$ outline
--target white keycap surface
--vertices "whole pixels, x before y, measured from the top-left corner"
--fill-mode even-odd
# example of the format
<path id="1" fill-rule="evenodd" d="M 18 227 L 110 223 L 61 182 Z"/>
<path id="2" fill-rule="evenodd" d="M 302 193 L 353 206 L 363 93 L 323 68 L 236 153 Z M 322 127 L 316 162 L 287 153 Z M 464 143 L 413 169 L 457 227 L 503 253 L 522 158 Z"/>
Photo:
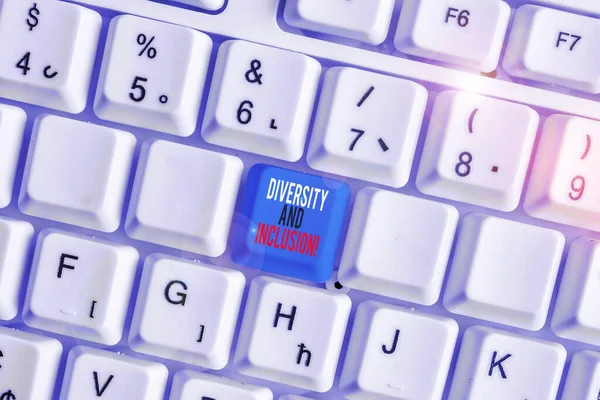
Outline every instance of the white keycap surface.
<path id="1" fill-rule="evenodd" d="M 537 130 L 539 118 L 534 110 L 526 106 L 463 92 L 446 91 L 437 96 L 431 117 L 416 182 L 418 188 L 422 193 L 510 212 L 515 209 L 519 202 Z"/>
<path id="2" fill-rule="evenodd" d="M 163 364 L 138 359 L 119 354 L 83 346 L 77 346 L 70 350 L 67 361 L 66 370 L 60 395 L 60 400 L 124 399 L 147 400 L 162 400 L 168 375 L 168 370 Z"/>
<path id="3" fill-rule="evenodd" d="M 188 28 L 129 15 L 122 15 L 112 19 L 105 48 L 102 67 L 94 104 L 94 112 L 102 119 L 169 133 L 181 136 L 189 136 L 195 131 L 204 84 L 212 47 L 212 41 L 206 34 Z"/>
<path id="4" fill-rule="evenodd" d="M 41 232 L 38 237 L 23 314 L 23 318 L 26 324 L 32 327 L 109 345 L 115 345 L 121 338 L 138 260 L 137 250 L 132 247 L 109 243 L 99 240 L 49 229 Z"/>
<path id="5" fill-rule="evenodd" d="M 135 137 L 130 133 L 102 126 L 51 115 L 42 115 L 36 120 L 29 148 L 19 199 L 19 207 L 23 213 L 34 216 L 106 232 L 113 232 L 119 227 L 126 188 L 130 173 L 130 167 L 136 143 Z"/>
<path id="6" fill-rule="evenodd" d="M 129 336 L 130 346 L 136 351 L 156 356 L 194 364 L 213 369 L 223 369 L 228 361 L 246 278 L 241 272 L 154 254 L 146 259 L 137 297 L 136 307 Z"/>
<path id="7" fill-rule="evenodd" d="M 356 315 L 340 382 L 340 386 L 347 399 L 440 399 L 443 392 L 458 333 L 458 325 L 453 319 L 424 315 L 414 311 L 373 301 L 360 303 Z"/>
<path id="8" fill-rule="evenodd" d="M 244 313 L 244 317 L 234 358 L 237 370 L 246 375 L 299 387 L 318 392 L 326 392 L 332 387 L 351 306 L 351 300 L 345 295 L 293 283 L 289 283 L 260 275 L 252 281 Z"/>
<path id="9" fill-rule="evenodd" d="M 37 0 L 33 2 L 18 0 L 4 0 L 0 6 L 0 53 L 2 57 L 0 64 L 0 92 L 3 97 L 73 113 L 79 113 L 84 110 L 87 99 L 89 84 L 96 52 L 98 39 L 102 20 L 97 12 L 71 3 L 48 0 Z"/>
<path id="10" fill-rule="evenodd" d="M 209 143 L 289 161 L 296 161 L 301 158 L 303 151 L 321 70 L 320 64 L 314 59 L 302 54 L 273 48 L 248 42 L 232 40 L 220 45 L 202 127 L 202 137 Z"/>
<path id="11" fill-rule="evenodd" d="M 307 161 L 312 168 L 331 173 L 356 178 L 394 187 L 404 186 L 408 181 L 427 100 L 427 92 L 423 86 L 413 82 L 351 68 L 335 67 L 327 71 L 319 103 L 319 107 L 308 150 Z"/>
<path id="12" fill-rule="evenodd" d="M 432 305 L 438 300 L 458 220 L 458 211 L 453 206 L 368 187 L 360 190 L 357 194 L 340 264 L 338 279 L 345 286 L 369 292 L 426 305 Z"/>
<path id="13" fill-rule="evenodd" d="M 173 0 L 174 2 L 179 3 L 185 4 L 203 9 L 209 11 L 217 11 L 221 9 L 225 4 L 226 0 Z"/>
<path id="14" fill-rule="evenodd" d="M 42 400 L 52 400 L 53 392 L 63 348 L 58 340 L 30 333 L 19 331 L 4 327 L 0 327 L 0 398 L 4 397 L 4 400 L 25 400 L 29 399 Z"/>
<path id="15" fill-rule="evenodd" d="M 481 399 L 492 400 L 521 399 L 555 400 L 560 382 L 566 355 L 565 349 L 560 344 L 533 339 L 481 326 L 473 326 L 465 330 L 453 378 L 449 400 L 477 400 Z"/>
<path id="16" fill-rule="evenodd" d="M 600 15 L 600 4 L 595 0 L 535 0 L 535 4 L 544 5 L 555 8 L 567 10 L 583 14 Z M 521 4 L 531 3 L 531 0 L 518 0 L 512 4 L 523 5 Z"/>
<path id="17" fill-rule="evenodd" d="M 589 400 L 597 400 L 600 396 L 600 353 L 584 350 L 574 354 L 571 360 L 561 399 L 562 400 L 580 399 Z"/>
<path id="18" fill-rule="evenodd" d="M 295 395 L 285 395 L 280 397 L 279 396 L 279 400 L 313 400 L 312 398 L 303 396 Z"/>
<path id="19" fill-rule="evenodd" d="M 505 71 L 513 76 L 571 88 L 590 93 L 600 94 L 600 50 L 595 42 L 600 33 L 600 20 L 593 18 L 534 5 L 526 5 L 519 8 L 515 14 L 511 31 L 502 65 Z"/>
<path id="20" fill-rule="evenodd" d="M 160 140 L 144 142 L 136 173 L 132 196 L 128 211 L 125 230 L 131 238 L 211 256 L 220 256 L 225 250 L 243 166 L 240 159 L 233 156 Z"/>
<path id="21" fill-rule="evenodd" d="M 25 278 L 24 274 L 28 263 L 32 237 L 34 233 L 34 228 L 30 223 L 0 216 L 0 320 L 11 320 L 17 316 L 21 299 L 21 288 Z"/>
<path id="22" fill-rule="evenodd" d="M 366 0 L 344 1 L 300 0 L 291 0 L 286 2 L 283 16 L 288 24 L 294 27 L 361 41 L 375 45 L 381 44 L 387 36 L 394 7 L 394 0 Z"/>
<path id="23" fill-rule="evenodd" d="M 401 52 L 412 55 L 458 65 L 484 72 L 494 71 L 498 64 L 503 42 L 511 13 L 508 4 L 500 0 L 404 0 L 394 42 L 397 49 Z"/>
<path id="24" fill-rule="evenodd" d="M 480 214 L 469 214 L 463 219 L 450 269 L 450 272 L 443 300 L 444 306 L 451 312 L 535 331 L 541 329 L 545 322 L 563 250 L 565 239 L 561 232 Z"/>
<path id="25" fill-rule="evenodd" d="M 600 184 L 596 184 L 596 177 L 600 168 L 600 122 L 564 115 L 552 115 L 546 120 L 536 153 L 524 203 L 524 209 L 530 216 L 600 232 Z"/>
<path id="26" fill-rule="evenodd" d="M 8 206 L 12 198 L 14 181 L 21 148 L 25 125 L 27 117 L 24 111 L 17 107 L 0 104 L 0 208 Z"/>
<path id="27" fill-rule="evenodd" d="M 204 374 L 188 370 L 179 370 L 174 377 L 170 396 L 169 400 L 185 400 L 212 399 L 259 400 L 273 400 L 273 394 L 269 388 L 242 383 L 229 379 L 212 375 Z"/>
<path id="28" fill-rule="evenodd" d="M 559 292 L 554 310 L 551 327 L 555 334 L 564 338 L 588 343 L 600 346 L 600 316 L 597 312 L 597 305 L 600 300 L 600 248 L 600 241 L 582 237 L 574 240 L 570 245 Z"/>

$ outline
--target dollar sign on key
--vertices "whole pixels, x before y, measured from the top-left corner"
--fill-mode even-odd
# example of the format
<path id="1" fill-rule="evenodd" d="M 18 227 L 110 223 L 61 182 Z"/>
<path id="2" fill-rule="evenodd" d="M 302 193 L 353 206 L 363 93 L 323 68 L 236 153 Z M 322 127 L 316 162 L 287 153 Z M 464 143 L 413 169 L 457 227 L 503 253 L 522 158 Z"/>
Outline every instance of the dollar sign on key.
<path id="1" fill-rule="evenodd" d="M 28 10 L 28 14 L 29 16 L 26 20 L 27 25 L 29 26 L 29 30 L 31 31 L 38 25 L 39 21 L 38 16 L 40 15 L 40 11 L 37 7 L 37 3 L 34 3 L 32 7 Z"/>
<path id="2" fill-rule="evenodd" d="M 10 389 L 8 391 L 4 393 L 0 396 L 0 400 L 16 400 L 16 396 L 14 395 Z"/>

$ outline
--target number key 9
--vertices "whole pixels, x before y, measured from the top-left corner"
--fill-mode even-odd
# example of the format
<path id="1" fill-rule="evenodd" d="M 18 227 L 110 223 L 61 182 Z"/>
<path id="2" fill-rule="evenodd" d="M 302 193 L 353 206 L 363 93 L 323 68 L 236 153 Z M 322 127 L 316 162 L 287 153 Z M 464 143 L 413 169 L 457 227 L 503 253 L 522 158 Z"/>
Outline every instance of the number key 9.
<path id="1" fill-rule="evenodd" d="M 546 120 L 538 149 L 536 154 L 530 182 L 528 186 L 524 205 L 526 212 L 534 217 L 593 230 L 600 231 L 600 185 L 596 184 L 597 174 L 600 169 L 600 122 L 564 115 L 553 115 Z"/>

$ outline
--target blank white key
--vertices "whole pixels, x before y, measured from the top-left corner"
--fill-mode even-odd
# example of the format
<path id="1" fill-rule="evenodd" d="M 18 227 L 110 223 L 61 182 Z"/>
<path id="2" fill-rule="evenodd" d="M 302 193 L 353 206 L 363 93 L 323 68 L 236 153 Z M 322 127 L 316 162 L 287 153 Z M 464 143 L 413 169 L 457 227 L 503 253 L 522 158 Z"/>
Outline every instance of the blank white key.
<path id="1" fill-rule="evenodd" d="M 86 104 L 90 79 L 95 58 L 98 39 L 102 21 L 100 15 L 96 12 L 71 3 L 48 0 L 25 1 L 19 0 L 4 0 L 0 6 L 0 53 L 2 57 L 0 64 L 0 92 L 3 97 L 78 114 L 83 111 Z"/>
<path id="2" fill-rule="evenodd" d="M 10 320 L 17 316 L 21 298 L 20 294 L 25 271 L 29 258 L 29 252 L 34 231 L 33 227 L 29 222 L 15 220 L 10 218 L 0 217 L 0 320 Z"/>
<path id="3" fill-rule="evenodd" d="M 233 399 L 238 400 L 273 400 L 273 395 L 271 390 L 265 387 L 257 386 L 243 383 L 222 377 L 204 374 L 188 370 L 181 370 L 175 374 L 169 400 L 196 400 L 200 399 L 209 400 Z"/>
<path id="4" fill-rule="evenodd" d="M 49 115 L 43 115 L 36 120 L 28 153 L 19 200 L 19 208 L 26 214 L 106 232 L 113 232 L 119 227 L 124 198 L 136 141 L 135 137 L 127 132 L 61 117 Z"/>
<path id="5" fill-rule="evenodd" d="M 162 400 L 164 394 L 168 373 L 167 368 L 161 364 L 82 346 L 77 346 L 70 350 L 67 361 L 66 370 L 60 395 L 60 400 L 120 399 L 151 400 Z"/>
<path id="6" fill-rule="evenodd" d="M 458 212 L 454 207 L 426 200 L 373 188 L 363 188 L 357 195 L 340 265 L 338 279 L 345 286 L 395 298 L 431 306 L 438 300 L 458 219 Z"/>
<path id="7" fill-rule="evenodd" d="M 335 67 L 327 71 L 307 156 L 307 161 L 312 168 L 331 173 L 365 180 L 394 187 L 404 186 L 408 181 L 427 100 L 427 90 L 417 83 L 351 68 Z"/>
<path id="8" fill-rule="evenodd" d="M 468 214 L 462 221 L 461 229 L 450 269 L 450 273 L 443 301 L 446 308 L 451 312 L 536 331 L 542 328 L 545 322 L 563 250 L 565 239 L 561 232 L 479 214 Z"/>
<path id="9" fill-rule="evenodd" d="M 0 208 L 8 206 L 11 201 L 16 171 L 27 117 L 24 111 L 17 107 L 0 104 Z"/>
<path id="10" fill-rule="evenodd" d="M 212 47 L 212 40 L 205 34 L 188 28 L 129 15 L 122 15 L 112 19 L 105 48 L 100 78 L 94 104 L 94 112 L 103 119 L 160 131 L 182 136 L 190 136 L 195 130 L 205 78 Z"/>
<path id="11" fill-rule="evenodd" d="M 254 279 L 251 284 L 242 325 L 234 358 L 234 362 L 242 374 L 295 386 L 318 392 L 327 392 L 332 386 L 351 306 L 350 298 L 346 295 L 260 276 Z"/>
<path id="12" fill-rule="evenodd" d="M 129 236 L 136 239 L 215 257 L 221 255 L 225 250 L 243 166 L 239 158 L 232 156 L 165 141 L 157 140 L 144 143 L 137 168 L 132 197 L 128 211 L 125 229 Z"/>
<path id="13" fill-rule="evenodd" d="M 597 305 L 600 300 L 600 280 L 596 277 L 600 276 L 600 241 L 586 238 L 578 238 L 571 243 L 551 324 L 553 332 L 557 335 L 566 339 L 576 340 L 600 346 L 600 316 L 597 311 Z"/>
<path id="14" fill-rule="evenodd" d="M 566 380 L 561 399 L 564 400 L 581 399 L 586 400 L 597 400 L 600 396 L 600 353 L 587 350 L 577 352 L 571 359 L 569 370 Z"/>
<path id="15" fill-rule="evenodd" d="M 209 11 L 217 11 L 221 9 L 225 4 L 225 0 L 172 0 L 177 3 L 181 3 L 193 6 Z"/>
<path id="16" fill-rule="evenodd" d="M 53 393 L 57 372 L 61 358 L 63 347 L 58 340 L 16 330 L 0 326 L 0 398 L 4 397 L 4 400 L 49 400 L 53 398 Z"/>
<path id="17" fill-rule="evenodd" d="M 583 14 L 596 15 L 600 15 L 600 3 L 596 0 L 535 0 L 535 4 L 544 5 L 554 8 L 569 10 L 575 12 Z M 516 1 L 510 1 L 514 8 L 515 5 L 520 5 L 528 3 L 531 3 L 531 0 L 518 0 Z"/>
<path id="18" fill-rule="evenodd" d="M 146 259 L 138 293 L 135 311 L 129 337 L 130 346 L 136 351 L 214 369 L 224 368 L 228 362 L 232 342 L 245 283 L 245 277 L 241 272 L 168 257 L 155 254 Z"/>
<path id="19" fill-rule="evenodd" d="M 538 126 L 539 116 L 535 111 L 526 106 L 463 92 L 446 91 L 438 95 L 432 114 L 416 181 L 417 187 L 422 193 L 487 207 L 504 211 L 513 211 L 519 202 Z"/>
<path id="20" fill-rule="evenodd" d="M 600 34 L 600 20 L 570 13 L 532 5 L 526 5 L 519 8 L 515 14 L 511 32 L 502 66 L 512 76 L 568 87 L 590 93 L 600 93 L 600 50 L 597 45 L 597 39 Z"/>
<path id="21" fill-rule="evenodd" d="M 600 122 L 564 115 L 552 115 L 546 120 L 536 154 L 524 203 L 524 209 L 529 215 L 543 219 L 593 230 L 600 231 L 600 185 L 596 183 L 598 172 L 600 168 Z"/>
<path id="22" fill-rule="evenodd" d="M 444 388 L 458 333 L 458 325 L 453 319 L 425 315 L 410 310 L 373 301 L 360 303 L 356 314 L 339 386 L 348 399 L 415 399 L 432 400 L 441 398 Z"/>
<path id="23" fill-rule="evenodd" d="M 465 331 L 453 378 L 449 400 L 477 400 L 481 399 L 492 400 L 521 399 L 555 400 L 560 382 L 566 355 L 565 349 L 560 344 L 522 337 L 518 335 L 480 326 L 472 326 Z"/>
<path id="24" fill-rule="evenodd" d="M 404 53 L 458 65 L 484 72 L 494 71 L 498 64 L 501 50 L 511 13 L 508 4 L 500 0 L 404 0 L 394 42 L 397 49 Z"/>
<path id="25" fill-rule="evenodd" d="M 320 63 L 306 55 L 237 40 L 223 42 L 220 46 L 213 76 L 202 129 L 202 136 L 209 143 L 290 161 L 296 161 L 301 158 L 303 151 L 321 70 Z"/>
<path id="26" fill-rule="evenodd" d="M 323 2 L 322 0 L 291 0 L 286 2 L 283 16 L 286 22 L 293 27 L 349 38 L 375 45 L 381 44 L 387 36 L 394 7 L 394 0 L 378 0 L 332 1 Z"/>
<path id="27" fill-rule="evenodd" d="M 110 345 L 116 344 L 121 338 L 139 253 L 132 247 L 114 244 L 48 229 L 41 232 L 38 237 L 23 314 L 23 318 L 26 324 L 36 328 Z"/>

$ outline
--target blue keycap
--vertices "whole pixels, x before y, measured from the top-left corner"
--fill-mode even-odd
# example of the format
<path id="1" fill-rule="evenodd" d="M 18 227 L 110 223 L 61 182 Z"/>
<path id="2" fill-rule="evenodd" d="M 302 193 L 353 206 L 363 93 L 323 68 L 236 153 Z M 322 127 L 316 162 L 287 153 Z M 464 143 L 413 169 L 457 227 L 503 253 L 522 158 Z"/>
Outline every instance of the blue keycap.
<path id="1" fill-rule="evenodd" d="M 249 172 L 241 208 L 241 215 L 237 220 L 232 251 L 232 261 L 242 265 L 296 278 L 318 282 L 325 282 L 331 277 L 344 221 L 350 196 L 350 189 L 346 183 L 313 175 L 262 164 L 252 166 Z"/>

